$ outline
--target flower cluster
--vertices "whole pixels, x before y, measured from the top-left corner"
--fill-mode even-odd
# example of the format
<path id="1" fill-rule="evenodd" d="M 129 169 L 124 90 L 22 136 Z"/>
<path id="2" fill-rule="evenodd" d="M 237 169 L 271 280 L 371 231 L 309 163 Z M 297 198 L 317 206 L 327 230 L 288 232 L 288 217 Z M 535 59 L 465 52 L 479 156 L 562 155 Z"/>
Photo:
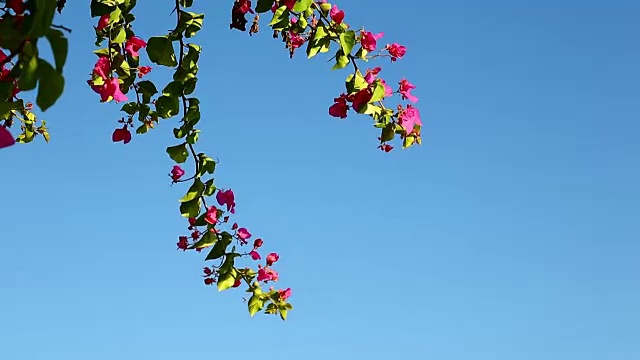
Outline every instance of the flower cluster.
<path id="1" fill-rule="evenodd" d="M 421 142 L 422 121 L 418 109 L 412 104 L 419 100 L 410 92 L 416 87 L 405 78 L 398 82 L 398 87 L 393 89 L 382 79 L 377 77 L 382 68 L 377 67 L 366 70 L 364 74 L 360 71 L 357 61 L 368 61 L 378 58 L 389 58 L 391 62 L 396 62 L 407 54 L 406 46 L 396 43 L 390 43 L 381 48 L 378 43 L 383 37 L 385 33 L 374 33 L 363 29 L 358 32 L 350 29 L 349 25 L 345 23 L 345 12 L 335 4 L 330 4 L 325 0 L 314 2 L 287 0 L 261 1 L 256 5 L 255 10 L 251 8 L 251 1 L 243 0 L 236 0 L 234 4 L 234 14 L 231 21 L 246 23 L 245 15 L 270 11 L 273 15 L 270 25 L 274 31 L 274 37 L 281 36 L 291 56 L 306 43 L 308 58 L 329 51 L 332 42 L 338 45 L 334 58 L 336 62 L 333 69 L 341 69 L 352 63 L 354 72 L 347 78 L 346 87 L 347 91 L 335 98 L 333 104 L 329 106 L 329 115 L 341 119 L 347 118 L 350 110 L 362 114 L 369 115 L 374 121 L 374 126 L 381 129 L 380 144 L 378 148 L 388 153 L 394 147 L 387 143 L 394 139 L 395 135 L 399 135 L 405 148 Z M 400 97 L 395 106 L 385 106 L 384 102 L 396 94 Z M 245 31 L 244 27 L 231 27 Z M 256 14 L 254 24 L 259 18 Z M 403 103 L 406 99 L 410 103 Z M 249 33 L 258 32 L 253 30 Z"/>

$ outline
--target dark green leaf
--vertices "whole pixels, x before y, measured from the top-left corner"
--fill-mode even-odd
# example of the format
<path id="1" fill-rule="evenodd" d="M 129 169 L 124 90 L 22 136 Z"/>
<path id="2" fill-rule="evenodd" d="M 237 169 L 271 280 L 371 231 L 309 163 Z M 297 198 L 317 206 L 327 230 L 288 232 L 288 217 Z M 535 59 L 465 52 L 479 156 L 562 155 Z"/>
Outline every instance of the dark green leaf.
<path id="1" fill-rule="evenodd" d="M 164 95 L 159 97 L 156 101 L 155 105 L 156 107 L 156 111 L 159 117 L 166 119 L 174 116 L 179 113 L 179 100 L 177 97 L 173 97 Z"/>
<path id="2" fill-rule="evenodd" d="M 202 236 L 203 237 L 189 248 L 204 248 L 212 245 L 217 242 L 217 237 L 213 232 L 209 231 L 208 231 Z"/>
<path id="3" fill-rule="evenodd" d="M 182 216 L 186 218 L 193 218 L 197 217 L 200 213 L 201 206 L 200 199 L 201 198 L 196 198 L 188 202 L 184 202 L 180 204 L 180 211 Z"/>
<path id="4" fill-rule="evenodd" d="M 274 2 L 273 0 L 258 0 L 257 3 L 255 10 L 258 13 L 263 13 L 268 11 L 271 10 L 272 6 Z"/>
<path id="5" fill-rule="evenodd" d="M 223 291 L 228 289 L 232 287 L 235 283 L 237 274 L 237 272 L 235 269 L 231 269 L 231 271 L 224 273 L 220 274 L 218 279 L 217 286 L 219 291 Z"/>
<path id="6" fill-rule="evenodd" d="M 204 196 L 212 196 L 216 189 L 216 187 L 214 184 L 214 179 L 209 179 L 205 184 L 205 189 L 203 193 Z"/>
<path id="7" fill-rule="evenodd" d="M 220 240 L 216 242 L 209 254 L 207 255 L 206 260 L 217 259 L 225 255 L 227 247 L 231 244 L 232 238 L 229 233 L 223 232 Z M 225 234 L 230 235 L 225 237 Z"/>
<path id="8" fill-rule="evenodd" d="M 187 202 L 192 201 L 192 200 L 201 196 L 205 188 L 205 186 L 199 178 L 196 178 L 191 186 L 188 190 L 184 197 L 179 200 L 181 202 Z"/>
<path id="9" fill-rule="evenodd" d="M 54 104 L 63 93 L 65 81 L 62 75 L 53 68 L 53 66 L 43 59 L 38 59 L 39 85 L 36 99 L 36 103 L 43 112 Z"/>
<path id="10" fill-rule="evenodd" d="M 187 160 L 188 156 L 188 152 L 186 146 L 186 144 L 175 145 L 177 146 L 167 147 L 166 151 L 173 160 L 177 163 L 183 163 Z"/>
<path id="11" fill-rule="evenodd" d="M 55 14 L 56 6 L 56 2 L 51 0 L 37 0 L 33 1 L 30 1 L 30 3 L 35 3 L 35 9 L 33 9 L 33 17 L 32 26 L 29 31 L 28 36 L 34 38 L 38 38 L 45 35 L 50 28 Z"/>
<path id="12" fill-rule="evenodd" d="M 147 44 L 147 53 L 151 61 L 157 64 L 170 67 L 174 67 L 178 65 L 172 42 L 165 36 L 161 37 L 154 37 L 150 38 Z"/>
<path id="13" fill-rule="evenodd" d="M 51 46 L 52 52 L 54 56 L 56 70 L 61 73 L 66 62 L 68 51 L 68 40 L 60 30 L 54 29 L 49 29 L 46 36 Z"/>

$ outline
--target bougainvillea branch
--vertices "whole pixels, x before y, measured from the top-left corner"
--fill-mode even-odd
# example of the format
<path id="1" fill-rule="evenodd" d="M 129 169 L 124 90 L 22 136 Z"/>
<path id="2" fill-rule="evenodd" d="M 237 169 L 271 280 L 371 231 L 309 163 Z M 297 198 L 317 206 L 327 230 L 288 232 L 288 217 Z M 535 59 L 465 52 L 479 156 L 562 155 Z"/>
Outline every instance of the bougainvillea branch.
<path id="1" fill-rule="evenodd" d="M 175 142 L 166 148 L 166 153 L 175 162 L 168 173 L 171 185 L 190 184 L 176 206 L 185 222 L 183 232 L 177 236 L 177 250 L 206 252 L 202 275 L 204 284 L 222 291 L 242 287 L 250 295 L 247 301 L 249 313 L 277 314 L 284 320 L 292 306 L 288 301 L 292 289 L 272 287 L 280 278 L 275 266 L 281 257 L 275 252 L 263 253 L 265 242 L 232 220 L 236 211 L 235 193 L 229 187 L 219 188 L 214 180 L 217 163 L 212 157 L 196 149 L 202 131 L 197 127 L 201 119 L 200 102 L 196 94 L 201 47 L 192 41 L 203 27 L 205 14 L 189 11 L 194 0 L 174 0 L 172 15 L 173 29 L 164 35 L 138 36 L 134 30 L 136 0 L 91 0 L 91 16 L 96 18 L 96 61 L 87 83 L 103 103 L 121 103 L 121 113 L 111 137 L 114 142 L 129 143 L 133 139 L 132 129 L 138 136 L 155 129 L 160 119 L 178 119 L 173 130 Z M 351 64 L 352 71 L 346 78 L 344 90 L 338 92 L 328 110 L 329 116 L 344 119 L 353 113 L 369 116 L 381 132 L 376 146 L 387 153 L 393 149 L 391 143 L 398 135 L 404 148 L 421 143 L 421 123 L 419 110 L 412 105 L 418 100 L 411 92 L 416 87 L 404 78 L 399 81 L 397 89 L 393 89 L 380 77 L 381 67 L 368 65 L 378 59 L 393 63 L 405 56 L 407 49 L 398 43 L 377 46 L 384 34 L 352 29 L 345 21 L 346 13 L 334 4 L 309 0 L 257 0 L 254 7 L 250 0 L 232 0 L 230 29 L 244 31 L 254 36 L 260 32 L 260 14 L 272 13 L 269 25 L 274 38 L 282 40 L 291 58 L 305 45 L 308 59 L 332 51 L 333 70 L 340 70 Z M 61 12 L 66 1 L 34 0 L 0 0 L 0 89 L 0 148 L 31 141 L 40 133 L 48 142 L 49 134 L 45 122 L 37 126 L 32 104 L 26 104 L 18 97 L 21 92 L 38 88 L 36 103 L 43 112 L 53 105 L 64 90 L 62 71 L 67 57 L 68 44 L 63 32 L 66 27 L 52 23 L 56 11 Z M 160 87 L 148 77 L 154 65 L 173 69 L 173 77 Z M 53 51 L 53 65 L 39 56 L 37 42 L 40 37 L 46 37 Z M 22 133 L 15 138 L 7 130 L 20 121 Z M 145 64 L 140 55 L 145 51 L 151 64 Z M 394 95 L 399 97 L 393 106 L 389 105 Z M 251 24 L 246 17 L 253 14 Z"/>

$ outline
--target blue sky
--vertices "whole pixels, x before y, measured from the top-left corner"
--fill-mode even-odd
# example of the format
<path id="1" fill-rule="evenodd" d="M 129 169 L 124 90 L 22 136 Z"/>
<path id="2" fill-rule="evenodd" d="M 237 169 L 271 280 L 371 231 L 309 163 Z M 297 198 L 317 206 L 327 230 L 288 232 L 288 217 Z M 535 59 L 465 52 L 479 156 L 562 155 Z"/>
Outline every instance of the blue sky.
<path id="1" fill-rule="evenodd" d="M 170 160 L 164 152 L 176 120 L 164 121 L 157 130 L 124 146 L 110 142 L 120 106 L 102 104 L 85 83 L 94 60 L 92 24 L 85 6 L 71 0 L 59 22 L 73 29 L 65 95 L 56 106 L 42 115 L 50 126 L 53 142 L 11 147 L 1 151 L 3 212 L 0 222 L 0 359 L 22 360 L 178 359 L 186 357 L 312 359 L 567 360 L 631 359 L 640 357 L 639 328 L 640 174 L 638 160 L 640 54 L 637 16 L 640 6 L 636 1 L 501 1 L 393 2 L 354 0 L 341 2 L 350 25 L 386 33 L 380 43 L 399 41 L 408 47 L 408 56 L 381 73 L 390 84 L 405 76 L 415 84 L 423 119 L 423 147 L 386 154 L 376 150 L 376 133 L 365 116 L 339 121 L 326 112 L 348 72 L 331 72 L 323 59 L 289 58 L 281 43 L 271 39 L 265 22 L 258 37 L 228 30 L 231 1 L 195 1 L 208 14 L 199 41 L 204 47 L 198 94 L 203 101 L 203 134 L 199 147 L 220 159 L 216 180 L 220 187 L 233 187 L 237 197 L 237 220 L 265 240 L 265 251 L 279 251 L 281 285 L 292 287 L 294 309 L 287 323 L 267 316 L 249 317 L 239 291 L 220 293 L 200 282 L 201 255 L 175 251 L 177 236 L 184 228 L 175 203 L 185 189 L 169 186 Z M 136 30 L 145 37 L 165 32 L 172 1 L 141 2 Z M 161 80 L 163 73 L 155 70 L 153 79 Z"/>

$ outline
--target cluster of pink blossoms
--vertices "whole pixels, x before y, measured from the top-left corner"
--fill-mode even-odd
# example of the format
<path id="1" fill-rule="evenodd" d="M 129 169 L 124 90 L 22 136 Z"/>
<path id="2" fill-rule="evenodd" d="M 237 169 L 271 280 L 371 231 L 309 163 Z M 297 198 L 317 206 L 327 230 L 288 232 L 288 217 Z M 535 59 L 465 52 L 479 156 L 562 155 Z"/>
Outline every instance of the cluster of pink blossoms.
<path id="1" fill-rule="evenodd" d="M 278 281 L 280 274 L 271 266 L 279 260 L 279 254 L 272 252 L 266 256 L 264 265 L 258 265 L 257 280 L 265 283 Z M 188 236 L 184 235 L 180 236 L 176 245 L 179 250 L 185 251 L 193 247 L 204 234 L 200 231 L 196 225 L 197 221 L 194 217 L 188 219 L 189 224 L 188 229 L 192 233 Z M 218 235 L 219 231 L 215 226 L 229 222 L 229 216 L 224 216 L 221 220 L 219 217 L 219 209 L 215 206 L 209 206 L 203 220 L 208 224 L 207 231 Z M 221 208 L 225 208 L 228 213 L 235 214 L 235 195 L 231 189 L 218 189 L 216 195 L 216 201 Z M 247 245 L 249 240 L 252 236 L 248 229 L 241 227 L 235 222 L 230 228 L 234 232 L 233 236 L 238 242 L 240 246 Z M 258 250 L 263 246 L 264 242 L 261 238 L 253 240 L 253 246 L 251 250 L 243 255 L 249 257 L 255 261 L 263 259 Z M 206 285 L 211 285 L 216 282 L 217 273 L 211 267 L 204 267 L 204 281 Z M 171 171 L 170 176 L 173 182 L 178 182 L 185 175 L 185 171 L 178 165 L 174 165 Z M 281 298 L 285 301 L 291 294 L 291 288 L 279 291 Z M 233 287 L 237 287 L 241 285 L 241 278 L 237 278 Z M 205 247 L 197 247 L 194 249 L 198 252 L 202 251 Z"/>
<path id="2" fill-rule="evenodd" d="M 90 80 L 87 80 L 88 85 L 101 96 L 101 102 L 107 102 L 113 99 L 116 102 L 123 102 L 128 100 L 127 96 L 122 92 L 121 85 L 121 79 L 114 76 L 114 72 L 111 68 L 111 59 L 107 56 L 100 56 L 94 66 Z M 136 36 L 131 36 L 125 42 L 123 47 L 126 54 L 134 58 L 138 58 L 140 49 L 145 48 L 147 44 L 144 40 Z M 133 124 L 125 121 L 123 127 L 115 129 L 112 135 L 112 142 L 118 142 L 122 141 L 125 144 L 130 143 L 132 136 L 128 128 Z M 110 24 L 110 14 L 105 14 L 99 18 L 96 28 L 97 31 L 104 31 Z M 151 66 L 138 66 L 136 75 L 140 78 L 151 71 Z"/>

